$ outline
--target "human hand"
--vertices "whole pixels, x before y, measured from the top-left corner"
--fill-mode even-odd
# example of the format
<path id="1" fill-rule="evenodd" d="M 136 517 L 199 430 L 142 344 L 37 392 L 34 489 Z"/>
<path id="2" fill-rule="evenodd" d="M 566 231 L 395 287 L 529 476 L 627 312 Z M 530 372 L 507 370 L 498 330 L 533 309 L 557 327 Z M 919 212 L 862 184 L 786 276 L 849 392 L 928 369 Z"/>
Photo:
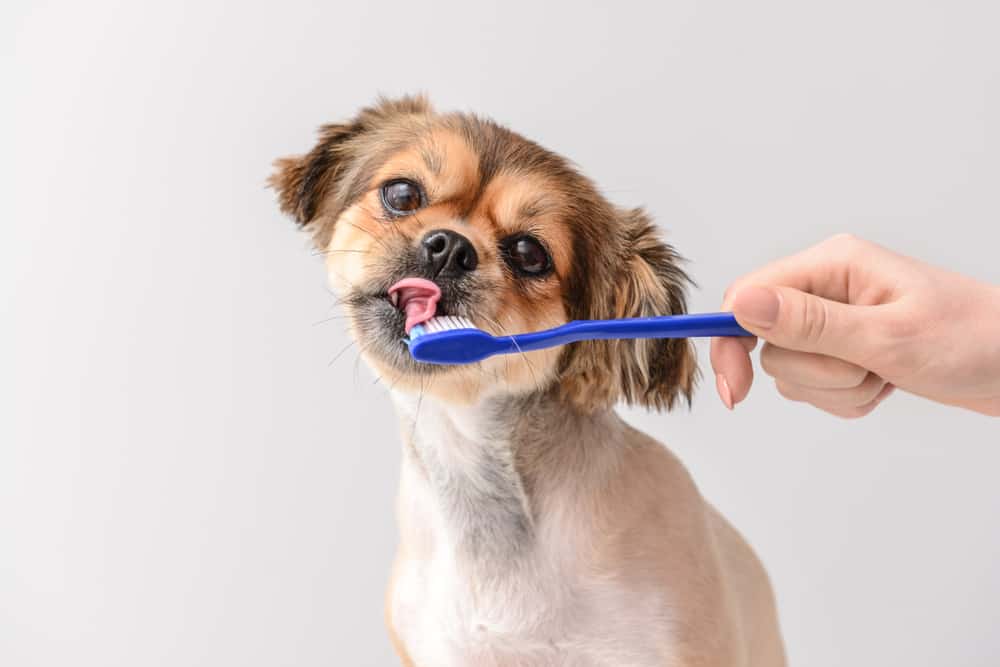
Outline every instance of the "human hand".
<path id="1" fill-rule="evenodd" d="M 723 310 L 732 310 L 742 326 L 766 341 L 760 353 L 761 368 L 775 379 L 778 391 L 790 400 L 807 402 L 837 416 L 852 418 L 867 415 L 896 388 L 944 403 L 1000 417 L 1000 287 L 946 271 L 848 235 L 838 235 L 793 256 L 781 259 L 735 281 L 725 293 Z M 757 338 L 715 338 L 711 344 L 711 362 L 716 374 L 718 393 L 729 409 L 746 397 L 754 378 L 750 355 Z"/>

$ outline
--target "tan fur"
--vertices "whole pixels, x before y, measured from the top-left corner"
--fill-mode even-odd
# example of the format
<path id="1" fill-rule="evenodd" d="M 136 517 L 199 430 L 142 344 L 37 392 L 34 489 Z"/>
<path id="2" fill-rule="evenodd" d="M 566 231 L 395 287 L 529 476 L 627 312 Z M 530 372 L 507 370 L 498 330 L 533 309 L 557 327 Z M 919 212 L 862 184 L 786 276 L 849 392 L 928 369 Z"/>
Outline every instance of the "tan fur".
<path id="1" fill-rule="evenodd" d="M 402 667 L 416 667 L 407 652 L 404 644 L 396 632 L 393 616 L 393 603 L 395 587 L 396 571 L 394 566 L 385 593 L 384 620 L 390 640 L 393 648 L 400 660 Z"/>
<path id="2" fill-rule="evenodd" d="M 324 257 L 331 285 L 344 302 L 364 357 L 390 387 L 401 419 L 404 451 L 398 508 L 401 542 L 387 593 L 386 618 L 391 640 L 404 665 L 443 667 L 450 665 L 642 665 L 779 667 L 785 663 L 768 576 L 745 541 L 702 497 L 682 465 L 661 445 L 626 425 L 612 411 L 618 401 L 666 410 L 691 396 L 698 371 L 692 346 L 685 340 L 590 341 L 553 349 L 490 358 L 478 364 L 443 368 L 416 365 L 401 351 L 398 313 L 386 303 L 388 285 L 420 269 L 420 242 L 429 232 L 447 230 L 464 237 L 476 251 L 478 266 L 444 290 L 440 305 L 496 335 L 545 329 L 572 320 L 684 313 L 687 281 L 680 259 L 641 209 L 617 209 L 563 159 L 488 120 L 462 114 L 437 114 L 422 97 L 378 102 L 346 123 L 323 126 L 317 145 L 304 156 L 279 160 L 270 182 L 279 193 L 279 206 L 310 233 Z M 501 250 L 506 240 L 523 233 L 538 239 L 552 256 L 552 271 L 532 278 L 514 272 Z M 426 196 L 419 210 L 396 216 L 384 210 L 381 185 L 401 177 L 419 184 Z"/>

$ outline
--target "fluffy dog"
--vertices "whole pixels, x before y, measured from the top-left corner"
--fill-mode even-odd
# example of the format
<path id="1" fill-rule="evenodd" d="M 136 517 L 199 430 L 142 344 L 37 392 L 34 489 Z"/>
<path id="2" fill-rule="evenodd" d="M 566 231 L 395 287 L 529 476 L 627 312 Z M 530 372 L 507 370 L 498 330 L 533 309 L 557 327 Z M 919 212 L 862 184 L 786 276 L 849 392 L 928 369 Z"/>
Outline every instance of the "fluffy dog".
<path id="1" fill-rule="evenodd" d="M 431 667 L 467 665 L 678 666 L 772 667 L 785 664 L 774 602 L 766 573 L 745 541 L 701 496 L 684 467 L 664 446 L 626 424 L 613 410 L 618 401 L 663 410 L 690 399 L 697 371 L 694 350 L 686 340 L 591 341 L 461 366 L 423 365 L 411 359 L 404 341 L 410 328 L 434 315 L 463 316 L 494 335 L 535 331 L 573 320 L 684 313 L 687 278 L 672 247 L 663 242 L 643 210 L 616 208 L 564 159 L 494 122 L 468 114 L 435 112 L 423 98 L 383 99 L 348 122 L 321 127 L 318 143 L 305 155 L 279 159 L 271 179 L 282 209 L 310 234 L 324 256 L 330 282 L 344 304 L 363 357 L 387 382 L 400 419 L 403 450 L 398 512 L 401 541 L 387 594 L 386 619 L 393 643 L 404 665 Z"/>

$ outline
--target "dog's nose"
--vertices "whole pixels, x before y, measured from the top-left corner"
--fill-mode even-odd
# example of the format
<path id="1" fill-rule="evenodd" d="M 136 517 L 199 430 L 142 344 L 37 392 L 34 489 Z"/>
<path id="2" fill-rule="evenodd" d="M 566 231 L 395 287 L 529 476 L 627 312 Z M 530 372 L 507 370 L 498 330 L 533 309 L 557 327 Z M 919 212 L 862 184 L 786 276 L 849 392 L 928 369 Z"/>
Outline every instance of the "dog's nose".
<path id="1" fill-rule="evenodd" d="M 471 241 L 459 233 L 449 230 L 436 230 L 428 233 L 421 242 L 421 257 L 427 268 L 432 271 L 432 277 L 443 276 L 457 277 L 467 272 L 473 271 L 478 265 L 478 255 Z"/>

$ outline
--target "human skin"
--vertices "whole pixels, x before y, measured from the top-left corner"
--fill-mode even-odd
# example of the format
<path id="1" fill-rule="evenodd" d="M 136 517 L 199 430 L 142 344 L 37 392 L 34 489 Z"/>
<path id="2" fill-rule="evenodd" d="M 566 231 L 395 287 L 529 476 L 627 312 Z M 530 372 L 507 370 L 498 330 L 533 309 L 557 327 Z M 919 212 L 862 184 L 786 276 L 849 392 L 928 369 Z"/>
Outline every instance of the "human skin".
<path id="1" fill-rule="evenodd" d="M 851 235 L 838 235 L 795 255 L 780 259 L 736 280 L 726 292 L 722 309 L 733 311 L 738 322 L 757 337 L 713 339 L 710 355 L 720 399 L 731 409 L 746 397 L 754 380 L 750 354 L 760 338 L 765 341 L 760 353 L 760 367 L 773 378 L 780 394 L 791 400 L 805 402 L 842 418 L 856 418 L 869 414 L 896 388 L 945 404 L 963 407 L 986 415 L 1000 416 L 1000 287 L 926 264 Z"/>

